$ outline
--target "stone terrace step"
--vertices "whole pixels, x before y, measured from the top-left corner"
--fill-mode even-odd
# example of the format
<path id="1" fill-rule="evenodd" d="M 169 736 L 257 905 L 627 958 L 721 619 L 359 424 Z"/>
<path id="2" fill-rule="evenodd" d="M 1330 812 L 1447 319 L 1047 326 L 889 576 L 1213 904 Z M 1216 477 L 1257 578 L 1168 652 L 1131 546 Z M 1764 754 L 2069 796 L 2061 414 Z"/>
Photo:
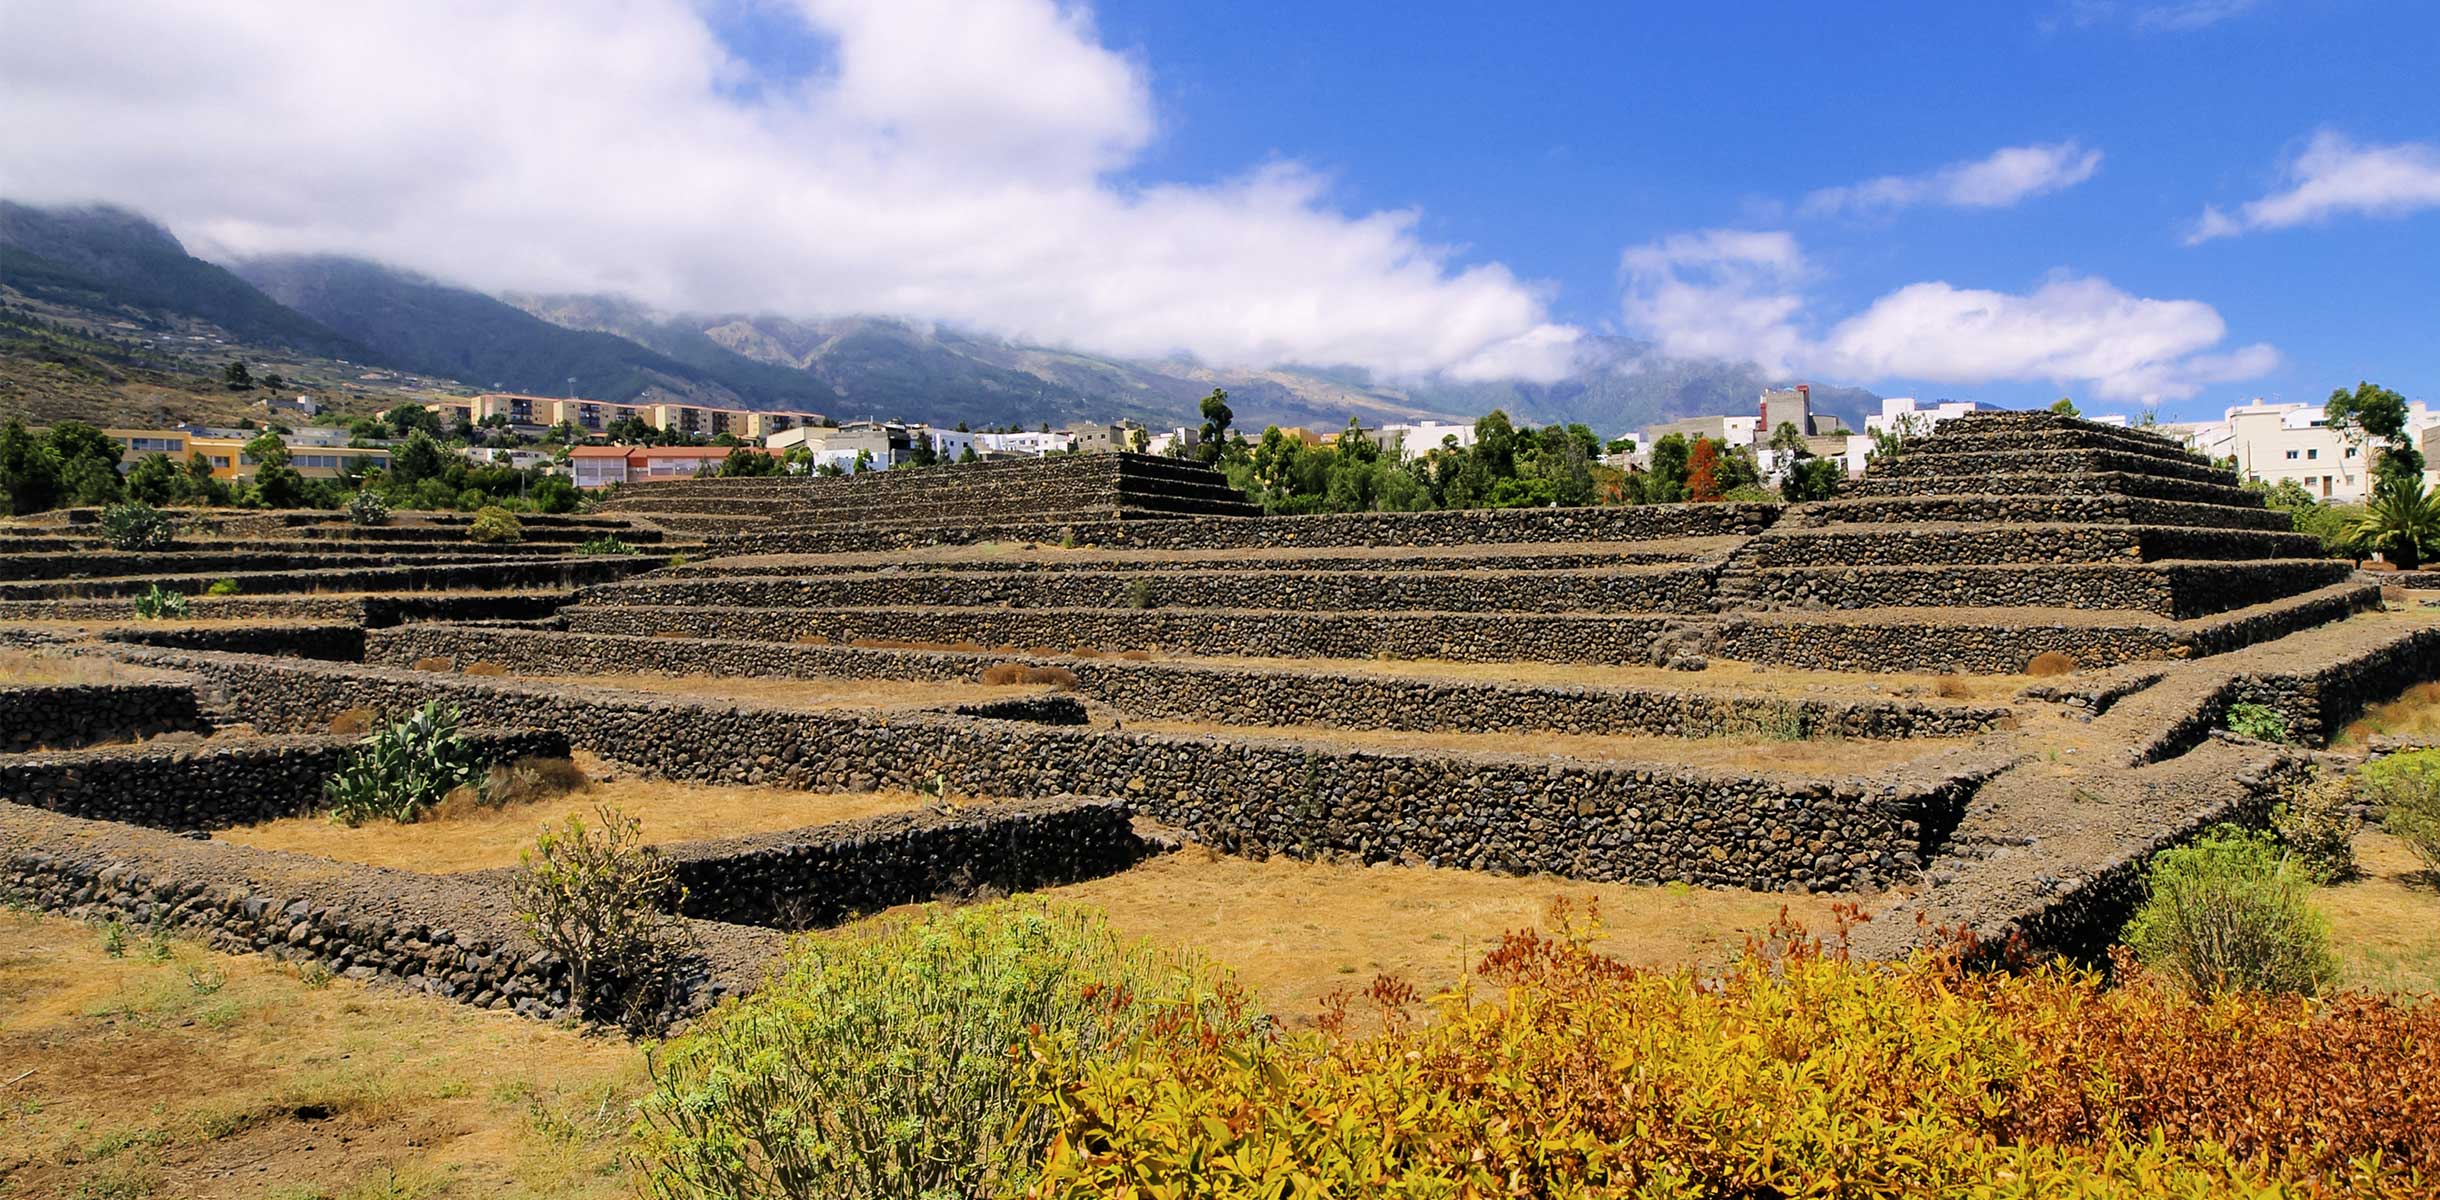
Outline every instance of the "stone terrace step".
<path id="1" fill-rule="evenodd" d="M 2017 450 L 1921 453 L 1875 460 L 1866 470 L 1869 479 L 1917 481 L 1928 479 L 2035 473 L 2083 474 L 2113 472 L 2236 487 L 2235 474 L 2208 465 L 2113 450 L 2075 449 L 2025 449 Z"/>
<path id="2" fill-rule="evenodd" d="M 2086 668 L 2203 657 L 2286 636 L 2379 606 L 2377 587 L 2343 583 L 2206 617 L 2177 621 L 2143 612 L 2042 608 L 1924 610 L 1918 608 L 1737 614 L 1722 618 L 1710 647 L 1715 654 L 1733 659 L 1806 669 L 2019 674 L 2034 655 L 2048 651 L 2064 653 Z"/>
<path id="3" fill-rule="evenodd" d="M 1761 569 L 1754 573 L 1753 599 L 1772 604 L 1818 604 L 1837 609 L 2044 608 L 2147 611 L 2174 618 L 2199 617 L 2341 583 L 2353 574 L 2352 564 L 2337 561 L 2272 559 L 2247 562 L 2192 562 L 1898 566 L 1811 566 Z"/>
<path id="4" fill-rule="evenodd" d="M 1192 655 L 1313 659 L 1390 657 L 1455 661 L 1645 662 L 1657 637 L 1675 618 L 1660 615 L 1402 612 L 1320 613 L 1250 610 L 1017 609 L 924 607 L 800 609 L 580 605 L 565 611 L 573 632 L 757 640 L 777 643 L 818 637 L 833 642 L 863 641 L 1099 648 L 1109 650 L 1169 648 Z"/>
<path id="5" fill-rule="evenodd" d="M 1776 528 L 1750 542 L 1748 558 L 1755 567 L 2048 563 L 2097 563 L 2113 561 L 2307 559 L 2321 556 L 2319 540 L 2307 535 L 2248 529 L 2209 529 L 2167 526 L 2083 524 L 1860 523 L 1840 526 Z"/>
<path id="6" fill-rule="evenodd" d="M 1796 506 L 1777 529 L 1822 528 L 1855 525 L 1940 523 L 1985 524 L 2130 524 L 2212 529 L 2246 529 L 2288 533 L 2294 528 L 2289 513 L 2265 508 L 2109 495 L 2028 496 L 2024 495 L 1961 494 L 1934 496 L 1854 496 Z"/>
<path id="7" fill-rule="evenodd" d="M 2086 473 L 2013 473 L 1914 478 L 1868 478 L 1850 485 L 1845 494 L 1854 497 L 1909 497 L 1931 495 L 2113 495 L 2250 508 L 2263 507 L 2263 497 L 2239 487 L 2121 472 Z"/>
<path id="8" fill-rule="evenodd" d="M 467 552 L 455 549 L 365 553 L 332 551 L 308 546 L 301 550 L 181 550 L 134 552 L 91 550 L 66 553 L 0 554 L 0 581 L 63 580 L 195 574 L 220 571 L 249 572 L 343 569 L 394 566 L 521 561 L 541 557 L 531 552 Z"/>
<path id="9" fill-rule="evenodd" d="M 1966 433 L 1943 428 L 1934 436 L 1910 441 L 1900 456 L 2059 450 L 2095 450 L 2131 454 L 2176 463 L 2205 466 L 2212 465 L 2209 458 L 2153 436 L 2130 436 L 2122 431 L 2105 429 Z"/>
<path id="10" fill-rule="evenodd" d="M 656 560 L 641 556 L 596 557 L 472 562 L 295 570 L 156 575 L 85 580 L 0 583 L 0 600 L 32 600 L 136 596 L 156 584 L 169 591 L 195 595 L 222 579 L 232 580 L 244 595 L 352 591 L 496 590 L 578 586 L 612 580 L 651 567 Z"/>
<path id="11" fill-rule="evenodd" d="M 1934 437 L 1976 434 L 2029 432 L 2072 435 L 2087 438 L 2115 438 L 2133 443 L 2161 446 L 2174 451 L 2184 449 L 2176 440 L 2165 435 L 2139 429 L 2101 423 L 2039 410 L 1988 410 L 1967 413 L 1940 424 Z"/>
<path id="12" fill-rule="evenodd" d="M 1437 571 L 1483 569 L 1524 570 L 1582 569 L 1715 563 L 1725 554 L 1725 547 L 1623 543 L 1615 545 L 1490 547 L 1491 553 L 1406 552 L 1385 554 L 1275 552 L 1253 555 L 1186 552 L 1137 552 L 1131 557 L 1090 556 L 1042 558 L 911 559 L 889 554 L 806 555 L 712 558 L 659 569 L 654 578 L 692 578 L 722 576 L 806 576 L 832 571 L 921 570 L 989 575 L 1091 571 L 1121 572 L 1275 570 L 1322 571 Z"/>
<path id="13" fill-rule="evenodd" d="M 1431 611 L 1464 612 L 1709 612 L 1710 567 L 1672 566 L 1578 570 L 1398 572 L 1241 570 L 1237 571 L 1063 571 L 1039 574 L 904 570 L 795 577 L 746 576 L 633 580 L 589 589 L 583 596 L 587 605 L 705 606 L 795 609 L 923 606 L 1094 609 L 1285 609 L 1316 612 Z"/>

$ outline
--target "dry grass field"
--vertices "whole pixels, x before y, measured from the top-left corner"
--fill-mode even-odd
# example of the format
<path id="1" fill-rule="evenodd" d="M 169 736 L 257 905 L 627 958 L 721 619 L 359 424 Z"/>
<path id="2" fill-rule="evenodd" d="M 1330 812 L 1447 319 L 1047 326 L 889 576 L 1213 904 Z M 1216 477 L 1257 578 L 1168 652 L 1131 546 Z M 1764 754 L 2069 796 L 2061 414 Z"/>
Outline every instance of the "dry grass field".
<path id="1" fill-rule="evenodd" d="M 2358 719 L 2341 731 L 2331 742 L 2334 749 L 2359 749 L 2372 735 L 2440 739 L 2440 682 L 2415 685 L 2391 701 L 2372 706 Z"/>
<path id="2" fill-rule="evenodd" d="M 2034 680 L 2018 675 L 1956 676 L 1817 671 L 1758 666 L 1716 658 L 1702 671 L 1680 671 L 1643 665 L 1522 662 L 1464 662 L 1396 659 L 1320 660 L 1256 658 L 1169 658 L 1165 660 L 1286 670 L 1356 671 L 1395 676 L 1560 686 L 1647 687 L 1676 691 L 1724 692 L 1742 695 L 1862 699 L 1900 697 L 1930 701 L 2004 702 Z"/>
<path id="3" fill-rule="evenodd" d="M 509 1015 L 297 972 L 265 958 L 224 955 L 130 930 L 114 935 L 81 922 L 0 909 L 0 1196 L 120 1200 L 171 1196 L 204 1200 L 366 1200 L 403 1197 L 608 1198 L 634 1194 L 615 1157 L 627 1125 L 626 1103 L 644 1089 L 643 1054 L 623 1040 L 591 1037 Z"/>
<path id="4" fill-rule="evenodd" d="M 645 841 L 662 844 L 780 831 L 913 809 L 930 801 L 911 792 L 820 793 L 768 787 L 718 787 L 611 774 L 592 756 L 581 756 L 578 763 L 589 779 L 582 788 L 492 807 L 452 802 L 413 825 L 377 822 L 349 828 L 316 814 L 220 831 L 216 839 L 262 848 L 432 873 L 448 873 L 514 866 L 539 831 L 577 813 L 590 821 L 598 806 L 609 805 L 640 821 Z"/>
<path id="5" fill-rule="evenodd" d="M 0 685 L 90 685 L 155 681 L 164 677 L 158 674 L 99 657 L 49 654 L 0 648 Z"/>
<path id="6" fill-rule="evenodd" d="M 2317 890 L 2314 900 L 2330 918 L 2344 985 L 2378 991 L 2417 992 L 2440 997 L 2440 884 L 2402 841 L 2376 830 L 2359 834 L 2354 845 L 2364 874 L 2359 879 Z"/>
<path id="7" fill-rule="evenodd" d="M 1362 988 L 1378 975 L 1396 975 L 1430 992 L 1456 983 L 1504 931 L 1540 928 L 1553 898 L 1596 903 L 1605 933 L 1597 948 L 1640 965 L 1724 966 L 1784 911 L 1814 930 L 1828 930 L 1834 898 L 1667 886 L 1600 884 L 1421 867 L 1336 865 L 1279 859 L 1257 862 L 1191 846 L 1106 878 L 1047 890 L 1044 895 L 1101 908 L 1119 933 L 1196 950 L 1227 966 L 1256 991 L 1267 1010 L 1291 1024 L 1309 1024 L 1325 995 L 1342 988 Z"/>

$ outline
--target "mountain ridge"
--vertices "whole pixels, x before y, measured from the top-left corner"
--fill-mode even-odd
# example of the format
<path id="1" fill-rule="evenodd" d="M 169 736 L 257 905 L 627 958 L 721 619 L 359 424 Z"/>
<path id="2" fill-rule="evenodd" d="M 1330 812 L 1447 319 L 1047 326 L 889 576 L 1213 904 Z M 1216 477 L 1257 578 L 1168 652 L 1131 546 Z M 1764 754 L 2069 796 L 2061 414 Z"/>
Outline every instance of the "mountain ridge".
<path id="1" fill-rule="evenodd" d="M 1633 339 L 1595 335 L 1581 342 L 1575 371 L 1556 381 L 1383 380 L 1360 368 L 1303 364 L 1258 369 L 1110 358 L 1061 347 L 1027 345 L 936 323 L 881 316 L 795 317 L 747 313 L 671 314 L 615 295 L 510 293 L 494 296 L 391 266 L 339 255 L 272 255 L 219 265 L 195 257 L 163 226 L 127 209 L 105 206 L 41 209 L 0 200 L 0 281 L 32 297 L 101 314 L 179 315 L 217 325 L 238 339 L 489 388 L 630 402 L 664 400 L 990 426 L 1136 418 L 1157 427 L 1198 422 L 1196 406 L 1213 388 L 1227 389 L 1241 429 L 1277 424 L 1326 428 L 1424 418 L 1470 419 L 1497 407 L 1531 423 L 1581 422 L 1608 436 L 1688 414 L 1750 411 L 1761 389 L 1783 383 L 1747 364 L 1669 359 Z M 1815 386 L 1816 407 L 1856 420 L 1878 400 L 1866 390 Z"/>

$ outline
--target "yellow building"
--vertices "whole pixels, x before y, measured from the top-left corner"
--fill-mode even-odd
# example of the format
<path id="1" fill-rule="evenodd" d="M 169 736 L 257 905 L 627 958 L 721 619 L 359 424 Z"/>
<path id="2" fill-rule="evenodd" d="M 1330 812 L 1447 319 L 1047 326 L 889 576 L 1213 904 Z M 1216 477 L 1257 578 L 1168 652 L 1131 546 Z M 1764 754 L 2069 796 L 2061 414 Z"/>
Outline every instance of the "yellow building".
<path id="1" fill-rule="evenodd" d="M 121 472 L 128 471 L 143 457 L 166 456 L 183 467 L 196 454 L 207 460 L 215 477 L 233 482 L 251 479 L 258 464 L 242 448 L 259 433 L 251 431 L 217 431 L 201 434 L 180 430 L 111 429 L 101 431 L 122 445 Z M 386 469 L 391 461 L 388 448 L 361 448 L 330 444 L 320 439 L 288 438 L 290 466 L 308 478 L 338 478 L 352 469 Z"/>

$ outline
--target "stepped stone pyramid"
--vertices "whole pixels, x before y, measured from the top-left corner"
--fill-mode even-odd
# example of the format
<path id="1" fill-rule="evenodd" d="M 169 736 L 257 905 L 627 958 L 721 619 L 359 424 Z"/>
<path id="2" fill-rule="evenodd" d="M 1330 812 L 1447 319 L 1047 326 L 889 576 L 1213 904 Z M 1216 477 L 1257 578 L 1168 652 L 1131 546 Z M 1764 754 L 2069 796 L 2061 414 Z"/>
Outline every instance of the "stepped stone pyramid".
<path id="1" fill-rule="evenodd" d="M 876 529 L 1261 515 L 1261 508 L 1229 485 L 1224 474 L 1200 463 L 1133 453 L 1071 455 L 810 478 L 706 479 L 646 484 L 604 504 L 603 511 L 633 514 L 681 528 L 734 527 L 741 517 L 777 525 L 865 526 Z"/>
<path id="2" fill-rule="evenodd" d="M 1998 659 L 2055 647 L 2093 666 L 2129 658 L 2183 657 L 2283 634 L 2369 606 L 2376 591 L 2350 582 L 2351 565 L 2321 556 L 2318 545 L 2225 471 L 2163 437 L 2048 413 L 1996 412 L 1955 418 L 1896 456 L 1877 460 L 1845 498 L 1797 507 L 1734 554 L 1719 576 L 1714 608 L 1725 614 L 1808 614 L 1851 628 L 1881 623 L 1937 639 L 1945 631 L 1989 640 Z M 1807 636 L 1801 623 L 1780 621 L 1787 641 Z M 2024 632 L 2013 640 L 1993 634 L 2011 625 Z M 1832 643 L 1847 633 L 1815 630 Z"/>

